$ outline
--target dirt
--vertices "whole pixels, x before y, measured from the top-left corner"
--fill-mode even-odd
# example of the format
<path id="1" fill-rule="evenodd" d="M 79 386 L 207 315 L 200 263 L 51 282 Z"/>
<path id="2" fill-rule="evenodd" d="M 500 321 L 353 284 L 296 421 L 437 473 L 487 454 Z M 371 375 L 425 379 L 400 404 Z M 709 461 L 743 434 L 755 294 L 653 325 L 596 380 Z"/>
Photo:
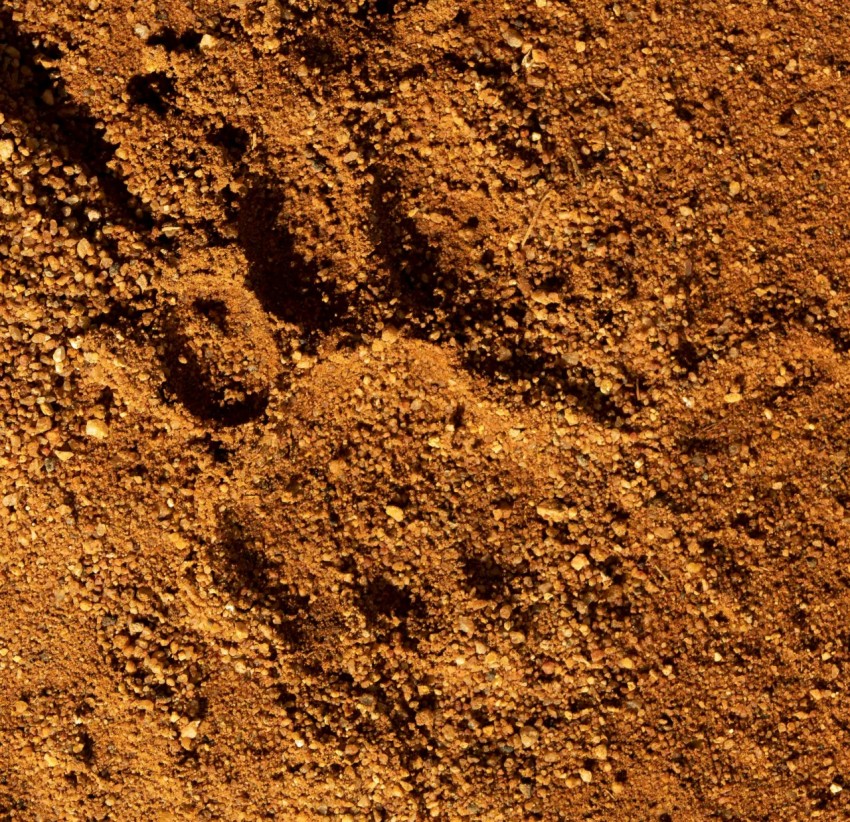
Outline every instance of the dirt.
<path id="1" fill-rule="evenodd" d="M 850 770 L 848 525 L 850 94 L 850 18 L 840 0 L 479 1 L 430 0 L 0 0 L 0 818 L 12 820 L 455 820 L 786 820 L 847 818 Z"/>

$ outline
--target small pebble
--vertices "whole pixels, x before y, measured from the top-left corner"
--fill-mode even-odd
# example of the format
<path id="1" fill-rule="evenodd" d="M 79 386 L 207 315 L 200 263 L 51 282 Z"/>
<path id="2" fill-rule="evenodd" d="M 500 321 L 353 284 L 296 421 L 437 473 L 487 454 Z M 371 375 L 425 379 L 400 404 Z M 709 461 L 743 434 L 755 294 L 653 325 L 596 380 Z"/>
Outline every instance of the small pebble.
<path id="1" fill-rule="evenodd" d="M 388 505 L 385 509 L 386 514 L 392 519 L 397 522 L 402 522 L 404 518 L 404 511 L 400 507 L 392 505 Z"/>
<path id="2" fill-rule="evenodd" d="M 563 505 L 557 501 L 549 500 L 540 503 L 536 508 L 537 514 L 542 518 L 551 522 L 559 523 L 567 520 L 568 514 Z"/>
<path id="3" fill-rule="evenodd" d="M 78 256 L 82 259 L 93 255 L 93 249 L 87 238 L 81 238 L 77 244 L 76 249 Z"/>
<path id="4" fill-rule="evenodd" d="M 107 438 L 108 434 L 108 428 L 102 420 L 96 419 L 87 420 L 86 427 L 86 435 L 93 438 L 102 440 Z"/>
<path id="5" fill-rule="evenodd" d="M 585 555 L 581 554 L 576 554 L 572 559 L 570 563 L 572 568 L 578 572 L 584 569 L 589 565 L 589 561 Z"/>
<path id="6" fill-rule="evenodd" d="M 194 720 L 184 726 L 181 731 L 181 738 L 186 739 L 194 739 L 197 737 L 200 720 Z"/>
<path id="7" fill-rule="evenodd" d="M 509 29 L 505 36 L 505 40 L 508 45 L 512 48 L 519 48 L 523 45 L 523 40 L 519 33 L 512 29 Z"/>

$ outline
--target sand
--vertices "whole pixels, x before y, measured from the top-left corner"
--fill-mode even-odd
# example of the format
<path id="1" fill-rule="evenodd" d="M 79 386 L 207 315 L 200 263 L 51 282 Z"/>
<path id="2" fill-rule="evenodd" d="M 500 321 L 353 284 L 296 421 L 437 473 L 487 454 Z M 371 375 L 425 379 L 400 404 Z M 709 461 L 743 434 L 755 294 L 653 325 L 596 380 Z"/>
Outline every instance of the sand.
<path id="1" fill-rule="evenodd" d="M 850 18 L 840 0 L 506 1 L 338 0 L 1 0 L 0 38 L 0 820 L 32 820 L 790 820 L 847 818 L 850 712 L 845 694 L 850 638 L 848 427 L 850 400 L 847 204 L 850 200 Z"/>

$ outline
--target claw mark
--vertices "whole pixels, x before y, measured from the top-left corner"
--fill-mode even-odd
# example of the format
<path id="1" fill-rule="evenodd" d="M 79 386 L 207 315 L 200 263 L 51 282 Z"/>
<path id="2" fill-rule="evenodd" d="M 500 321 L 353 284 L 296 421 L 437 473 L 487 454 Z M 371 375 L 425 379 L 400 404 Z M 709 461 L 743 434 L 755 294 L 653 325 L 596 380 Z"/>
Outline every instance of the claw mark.
<path id="1" fill-rule="evenodd" d="M 58 74 L 45 66 L 60 53 L 36 49 L 21 32 L 8 9 L 1 9 L 0 14 L 0 41 L 16 50 L 19 64 L 30 68 L 31 76 L 17 72 L 17 88 L 11 88 L 10 101 L 13 107 L 13 115 L 28 119 L 27 128 L 58 146 L 72 162 L 86 169 L 97 178 L 105 196 L 108 216 L 117 222 L 146 233 L 156 224 L 153 215 L 128 189 L 125 180 L 109 166 L 115 155 L 116 146 L 105 139 L 96 119 L 87 107 L 71 98 Z M 29 122 L 23 100 L 35 101 L 39 116 L 37 122 Z M 46 92 L 53 100 L 53 105 L 47 105 L 43 100 Z"/>

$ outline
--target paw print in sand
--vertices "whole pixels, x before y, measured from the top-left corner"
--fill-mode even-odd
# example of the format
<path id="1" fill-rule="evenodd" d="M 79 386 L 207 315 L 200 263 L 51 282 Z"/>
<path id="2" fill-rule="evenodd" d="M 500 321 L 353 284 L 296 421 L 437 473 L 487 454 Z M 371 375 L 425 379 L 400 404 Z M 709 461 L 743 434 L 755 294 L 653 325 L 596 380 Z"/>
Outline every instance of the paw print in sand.
<path id="1" fill-rule="evenodd" d="M 265 315 L 257 301 L 243 289 L 221 282 L 210 276 L 202 276 L 188 282 L 181 280 L 180 293 L 167 313 L 165 324 L 165 354 L 163 364 L 168 384 L 176 397 L 198 418 L 228 425 L 244 424 L 262 413 L 268 402 L 269 392 L 277 376 L 279 356 L 273 339 L 267 329 Z"/>
<path id="2" fill-rule="evenodd" d="M 430 99 L 443 83 L 451 87 L 467 60 L 447 59 L 440 72 L 425 78 L 413 65 L 399 67 L 406 136 L 350 146 L 334 160 L 311 147 L 307 157 L 246 139 L 222 161 L 237 180 L 220 211 L 227 216 L 214 232 L 197 216 L 180 230 L 128 218 L 150 249 L 159 275 L 152 320 L 142 333 L 159 345 L 166 403 L 184 408 L 207 434 L 229 439 L 228 480 L 243 491 L 235 500 L 219 489 L 200 502 L 210 516 L 198 518 L 196 549 L 232 610 L 242 616 L 238 642 L 264 649 L 250 660 L 257 679 L 315 739 L 396 738 L 405 769 L 439 771 L 439 752 L 448 745 L 476 752 L 472 766 L 486 770 L 518 751 L 527 763 L 558 748 L 567 733 L 564 708 L 578 713 L 590 707 L 569 673 L 584 650 L 589 594 L 566 523 L 568 498 L 575 492 L 554 458 L 544 471 L 531 471 L 521 441 L 536 425 L 516 401 L 569 400 L 596 426 L 622 420 L 629 407 L 598 388 L 598 373 L 558 342 L 569 280 L 551 257 L 532 255 L 535 219 L 568 199 L 570 182 L 535 173 L 535 187 L 522 183 L 536 159 L 515 146 L 522 130 L 535 129 L 533 90 L 501 91 L 507 119 L 486 140 L 512 154 L 518 175 L 508 177 L 465 140 L 461 115 L 440 119 L 428 159 L 415 149 L 434 120 Z M 365 4 L 379 14 L 381 35 L 392 36 L 393 20 L 418 4 Z M 594 620 L 630 616 L 617 591 L 592 608 Z M 228 269 L 181 262 L 205 256 L 204 243 L 231 259 Z M 605 667 L 604 698 L 620 700 L 625 675 Z M 511 63 L 478 57 L 478 71 L 508 78 Z M 371 134 L 376 108 L 362 106 L 362 121 L 345 128 Z M 319 364 L 299 372 L 292 365 L 295 344 Z M 358 86 L 356 75 L 329 57 L 329 69 Z M 555 509 L 536 505 L 555 494 Z M 215 135 L 243 133 L 224 125 Z M 260 436 L 239 441 L 241 430 Z M 343 101 L 352 87 L 334 91 Z M 355 175 L 346 166 L 363 161 Z"/>

